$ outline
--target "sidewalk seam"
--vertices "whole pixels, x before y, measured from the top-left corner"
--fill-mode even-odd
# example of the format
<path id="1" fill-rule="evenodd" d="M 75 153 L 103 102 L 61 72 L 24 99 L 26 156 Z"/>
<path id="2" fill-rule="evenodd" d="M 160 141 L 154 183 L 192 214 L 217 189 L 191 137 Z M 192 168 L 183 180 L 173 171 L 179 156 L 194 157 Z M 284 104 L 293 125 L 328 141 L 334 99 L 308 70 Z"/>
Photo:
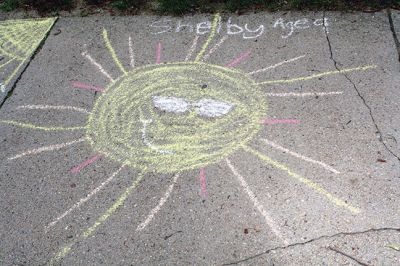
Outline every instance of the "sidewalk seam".
<path id="1" fill-rule="evenodd" d="M 400 63 L 400 42 L 397 36 L 397 33 L 396 33 L 393 21 L 391 10 L 389 7 L 387 10 L 387 14 L 390 27 L 394 41 L 397 50 L 398 56 L 398 60 Z"/>
<path id="2" fill-rule="evenodd" d="M 377 124 L 371 108 L 366 101 L 365 97 L 362 95 L 356 85 L 349 77 L 346 73 L 341 73 L 351 84 L 366 108 L 368 109 L 369 115 L 372 121 L 377 133 L 379 137 L 379 140 L 387 151 L 399 161 L 400 161 L 400 156 L 394 153 L 387 145 L 384 140 L 384 137 L 382 132 L 378 126 Z M 330 54 L 330 58 L 333 62 L 336 69 L 336 70 L 340 71 L 339 67 L 337 66 L 337 62 L 334 58 L 333 52 L 329 36 L 327 29 L 325 25 L 325 11 L 323 11 L 323 27 L 325 31 L 325 34 L 329 49 Z"/>

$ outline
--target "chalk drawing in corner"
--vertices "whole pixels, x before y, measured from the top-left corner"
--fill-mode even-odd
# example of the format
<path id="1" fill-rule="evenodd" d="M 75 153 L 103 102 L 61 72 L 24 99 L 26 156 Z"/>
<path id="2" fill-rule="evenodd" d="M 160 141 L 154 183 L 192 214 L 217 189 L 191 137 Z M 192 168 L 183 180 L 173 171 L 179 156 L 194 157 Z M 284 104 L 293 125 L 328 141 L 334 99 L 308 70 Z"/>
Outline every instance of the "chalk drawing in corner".
<path id="1" fill-rule="evenodd" d="M 344 92 L 339 91 L 331 92 L 268 93 L 269 85 L 306 82 L 343 73 L 365 71 L 375 68 L 375 65 L 355 66 L 339 70 L 327 70 L 317 74 L 279 79 L 256 81 L 262 76 L 258 74 L 292 63 L 305 57 L 305 55 L 299 55 L 247 73 L 241 70 L 238 66 L 245 63 L 252 53 L 251 48 L 219 65 L 211 64 L 206 60 L 221 47 L 229 43 L 227 35 L 218 38 L 217 32 L 221 17 L 217 14 L 214 18 L 208 35 L 202 41 L 197 35 L 180 62 L 165 63 L 163 52 L 167 48 L 160 42 L 156 43 L 154 49 L 154 65 L 136 66 L 133 41 L 130 35 L 126 44 L 128 52 L 127 62 L 120 61 L 110 40 L 108 31 L 104 28 L 102 36 L 106 47 L 117 68 L 121 73 L 119 77 L 112 76 L 106 66 L 102 64 L 86 50 L 81 54 L 83 58 L 109 80 L 108 85 L 86 84 L 76 81 L 71 84 L 75 88 L 95 92 L 101 94 L 91 110 L 70 106 L 26 105 L 16 109 L 34 109 L 73 112 L 87 117 L 86 124 L 72 126 L 45 126 L 4 119 L 0 123 L 31 130 L 54 131 L 75 131 L 82 132 L 82 138 L 26 150 L 7 159 L 14 160 L 28 156 L 36 156 L 44 152 L 56 151 L 72 145 L 88 143 L 93 151 L 81 164 L 72 168 L 71 173 L 76 174 L 93 164 L 107 159 L 119 163 L 120 168 L 112 174 L 94 189 L 68 209 L 61 213 L 45 226 L 47 231 L 55 227 L 65 217 L 80 208 L 108 184 L 127 167 L 137 169 L 140 173 L 109 208 L 98 216 L 97 220 L 72 241 L 61 247 L 51 260 L 49 264 L 56 263 L 70 253 L 77 243 L 93 235 L 102 224 L 120 207 L 148 173 L 171 174 L 171 179 L 165 193 L 147 217 L 138 222 L 135 233 L 144 230 L 156 216 L 170 196 L 181 172 L 195 170 L 199 171 L 202 198 L 207 197 L 206 178 L 206 167 L 213 164 L 224 162 L 241 187 L 277 238 L 284 244 L 290 243 L 288 238 L 257 198 L 244 177 L 228 157 L 240 149 L 261 162 L 276 168 L 287 174 L 293 181 L 301 184 L 320 197 L 325 202 L 354 214 L 359 214 L 361 210 L 335 195 L 316 182 L 295 172 L 286 165 L 271 158 L 251 145 L 251 141 L 258 141 L 264 145 L 335 174 L 339 174 L 338 170 L 327 164 L 290 150 L 262 136 L 261 129 L 266 126 L 285 126 L 292 127 L 300 124 L 300 120 L 289 118 L 278 118 L 268 117 L 267 108 L 267 98 L 280 101 L 286 97 L 302 99 L 315 96 L 338 97 Z"/>
<path id="2" fill-rule="evenodd" d="M 18 73 L 18 72 L 37 48 L 49 30 L 50 30 L 56 19 L 54 18 L 46 18 L 42 19 L 30 19 L 10 20 L 0 21 L 0 56 L 2 59 L 0 62 L 0 70 L 3 74 L 0 78 L 4 81 L 2 84 L 2 93 L 8 85 Z"/>

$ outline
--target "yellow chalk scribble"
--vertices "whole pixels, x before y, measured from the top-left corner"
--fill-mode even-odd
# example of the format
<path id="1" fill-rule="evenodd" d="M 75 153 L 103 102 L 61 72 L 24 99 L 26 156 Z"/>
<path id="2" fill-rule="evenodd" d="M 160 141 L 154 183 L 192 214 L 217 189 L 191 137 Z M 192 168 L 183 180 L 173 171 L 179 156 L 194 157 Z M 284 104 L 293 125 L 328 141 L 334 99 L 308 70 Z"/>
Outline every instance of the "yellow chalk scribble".
<path id="1" fill-rule="evenodd" d="M 245 74 L 237 70 L 199 62 L 184 62 L 160 65 L 151 65 L 134 69 L 109 86 L 97 101 L 89 117 L 87 128 L 87 138 L 96 152 L 103 154 L 114 160 L 142 170 L 146 169 L 160 173 L 174 173 L 179 171 L 200 168 L 223 159 L 246 143 L 256 135 L 261 127 L 260 121 L 266 114 L 267 105 L 261 89 Z M 232 105 L 232 111 L 220 117 L 206 118 L 196 114 L 196 103 L 205 99 L 212 99 Z M 175 113 L 161 112 L 154 107 L 154 97 L 178 97 L 193 105 L 189 110 L 179 114 Z M 149 146 L 148 139 L 152 140 Z M 201 88 L 207 86 L 206 90 Z"/>
<path id="2" fill-rule="evenodd" d="M 289 79 L 273 80 L 266 81 L 258 83 L 260 85 L 270 84 L 289 83 L 293 83 L 299 81 L 305 81 L 331 75 L 357 71 L 363 71 L 378 67 L 375 65 L 368 65 L 362 67 L 350 68 L 339 70 L 324 72 L 317 74 L 313 74 L 315 75 L 301 77 Z"/>
<path id="3" fill-rule="evenodd" d="M 5 78 L 3 83 L 6 85 L 12 80 L 19 70 L 41 43 L 46 34 L 51 28 L 56 20 L 56 18 L 48 18 L 44 19 L 11 20 L 1 21 L 0 23 L 0 55 L 6 58 L 7 62 L 0 66 L 0 70 L 10 63 L 13 62 L 18 62 L 17 67 Z"/>
<path id="4" fill-rule="evenodd" d="M 219 14 L 220 13 L 218 13 L 214 15 L 214 19 L 212 24 L 211 31 L 208 37 L 208 38 L 202 48 L 198 54 L 195 59 L 195 62 L 200 61 L 201 61 L 202 58 L 207 48 L 211 42 L 214 37 L 216 33 L 217 28 L 221 18 Z"/>
<path id="5" fill-rule="evenodd" d="M 273 160 L 267 156 L 245 145 L 242 146 L 244 150 L 255 155 L 262 160 L 267 163 L 281 170 L 286 171 L 288 175 L 303 183 L 309 187 L 316 191 L 322 195 L 330 201 L 338 206 L 343 207 L 353 213 L 357 214 L 361 212 L 361 210 L 348 204 L 343 200 L 336 197 L 319 185 L 315 183 L 309 179 L 302 176 L 296 173 L 291 170 L 285 165 Z"/>
<path id="6" fill-rule="evenodd" d="M 391 244 L 386 246 L 384 246 L 390 248 L 397 251 L 400 251 L 400 245 L 398 244 Z"/>
<path id="7" fill-rule="evenodd" d="M 104 41 L 106 45 L 106 46 L 110 53 L 114 61 L 121 71 L 125 74 L 127 74 L 127 73 L 125 69 L 118 58 L 114 49 L 109 39 L 107 30 L 105 29 L 103 29 L 103 35 Z"/>
<path id="8" fill-rule="evenodd" d="M 27 128 L 36 130 L 51 131 L 66 131 L 81 130 L 87 128 L 85 127 L 52 127 L 38 126 L 33 124 L 27 123 L 21 123 L 16 121 L 6 120 L 0 120 L 0 123 L 7 124 L 20 127 L 23 128 Z"/>

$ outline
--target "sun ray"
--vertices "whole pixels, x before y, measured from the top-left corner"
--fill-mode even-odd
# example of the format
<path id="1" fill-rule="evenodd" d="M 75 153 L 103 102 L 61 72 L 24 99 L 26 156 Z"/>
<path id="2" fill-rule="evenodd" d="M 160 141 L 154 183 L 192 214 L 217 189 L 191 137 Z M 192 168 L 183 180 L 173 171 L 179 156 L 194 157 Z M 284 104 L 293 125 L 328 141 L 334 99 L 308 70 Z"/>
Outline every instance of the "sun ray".
<path id="1" fill-rule="evenodd" d="M 133 182 L 116 201 L 112 206 L 108 209 L 97 219 L 95 223 L 86 230 L 80 235 L 76 239 L 75 241 L 68 244 L 61 249 L 53 258 L 48 264 L 53 265 L 68 254 L 71 250 L 74 245 L 79 242 L 84 240 L 93 234 L 97 229 L 101 225 L 119 208 L 122 206 L 132 191 L 132 190 L 136 188 L 143 178 L 143 173 L 140 173 L 138 177 Z"/>
<path id="2" fill-rule="evenodd" d="M 0 120 L 0 123 L 7 124 L 20 127 L 22 128 L 26 128 L 38 130 L 49 131 L 68 131 L 81 130 L 86 128 L 86 126 L 72 127 L 50 127 L 38 126 L 33 124 L 17 122 L 18 121 L 6 120 Z"/>
<path id="3" fill-rule="evenodd" d="M 15 109 L 21 109 L 40 110 L 68 110 L 75 111 L 83 113 L 90 114 L 90 112 L 85 109 L 77 107 L 71 106 L 61 106 L 43 105 L 26 105 L 24 106 L 19 106 Z"/>
<path id="4" fill-rule="evenodd" d="M 136 231 L 140 231 L 144 229 L 152 220 L 156 214 L 160 211 L 161 208 L 165 203 L 169 197 L 179 177 L 179 174 L 175 174 L 173 178 L 172 184 L 169 186 L 165 194 L 160 200 L 157 206 L 153 209 L 150 212 L 146 219 L 140 224 L 138 226 L 136 230 Z"/>
<path id="5" fill-rule="evenodd" d="M 102 74 L 110 80 L 110 82 L 114 83 L 115 80 L 112 78 L 110 74 L 108 74 L 102 66 L 92 58 L 90 54 L 89 55 L 87 51 L 83 51 L 81 55 L 87 59 L 88 59 L 90 63 L 96 67 Z"/>
<path id="6" fill-rule="evenodd" d="M 103 88 L 98 87 L 91 85 L 86 84 L 79 82 L 73 82 L 72 85 L 75 89 L 76 88 L 82 89 L 89 90 L 97 92 L 103 92 L 106 90 Z"/>
<path id="7" fill-rule="evenodd" d="M 24 60 L 20 62 L 20 63 L 14 70 L 10 75 L 4 82 L 4 85 L 8 85 L 14 77 L 18 72 L 21 67 L 23 66 L 26 61 L 27 60 Z"/>
<path id="8" fill-rule="evenodd" d="M 299 120 L 293 119 L 264 119 L 262 122 L 262 124 L 270 125 L 279 124 L 299 124 L 300 122 Z"/>
<path id="9" fill-rule="evenodd" d="M 254 71 L 248 73 L 248 75 L 251 75 L 267 71 L 271 69 L 273 69 L 280 66 L 285 64 L 288 63 L 295 61 L 304 57 L 306 56 L 304 55 L 302 55 L 291 59 L 285 60 L 276 64 L 269 66 L 265 68 Z"/>
<path id="10" fill-rule="evenodd" d="M 78 173 L 83 169 L 93 163 L 98 160 L 103 156 L 99 154 L 97 154 L 86 160 L 80 164 L 71 169 L 71 171 L 70 172 L 74 174 Z"/>
<path id="11" fill-rule="evenodd" d="M 201 196 L 204 200 L 206 198 L 208 193 L 207 192 L 207 185 L 205 173 L 205 169 L 203 168 L 200 169 L 199 177 L 201 188 Z"/>
<path id="12" fill-rule="evenodd" d="M 336 174 L 340 174 L 340 172 L 325 163 L 315 160 L 305 156 L 289 150 L 273 142 L 266 139 L 262 139 L 262 141 L 266 143 L 268 145 L 278 150 L 282 151 L 295 157 L 311 163 L 316 164 L 322 167 L 327 170 Z"/>
<path id="13" fill-rule="evenodd" d="M 296 93 L 266 93 L 267 96 L 278 97 L 308 97 L 323 96 L 338 95 L 343 94 L 343 91 L 334 91 L 332 92 L 319 92 L 321 93 L 315 92 Z"/>
<path id="14" fill-rule="evenodd" d="M 289 241 L 284 237 L 280 231 L 278 226 L 265 209 L 263 205 L 259 203 L 258 199 L 254 193 L 250 188 L 243 176 L 239 174 L 232 164 L 230 160 L 226 158 L 226 162 L 228 166 L 232 172 L 237 178 L 245 191 L 252 202 L 254 206 L 264 218 L 266 220 L 265 221 L 272 231 L 285 245 L 289 245 Z"/>
<path id="15" fill-rule="evenodd" d="M 299 81 L 305 81 L 331 75 L 339 74 L 357 71 L 363 71 L 378 67 L 375 65 L 368 65 L 366 66 L 358 67 L 332 71 L 323 72 L 321 73 L 308 76 L 299 77 L 290 79 L 272 80 L 270 80 L 262 82 L 256 83 L 259 85 L 272 84 L 293 83 Z"/>
<path id="16" fill-rule="evenodd" d="M 201 61 L 206 61 L 220 46 L 227 40 L 228 36 L 229 35 L 226 35 L 222 37 L 219 42 L 214 45 L 209 51 L 202 59 Z"/>
<path id="17" fill-rule="evenodd" d="M 195 59 L 195 62 L 197 62 L 201 60 L 207 48 L 216 34 L 216 30 L 219 22 L 221 18 L 218 12 L 214 17 L 211 29 L 211 31 L 206 41 L 200 51 L 197 55 Z"/>
<path id="18" fill-rule="evenodd" d="M 18 154 L 12 157 L 9 157 L 8 160 L 14 160 L 25 156 L 37 154 L 48 151 L 52 151 L 61 149 L 68 146 L 82 142 L 86 140 L 86 138 L 85 137 L 73 141 L 64 143 L 51 145 L 25 151 L 25 152 Z"/>
<path id="19" fill-rule="evenodd" d="M 131 36 L 129 36 L 129 41 L 128 39 L 129 47 L 129 51 L 130 61 L 130 65 L 132 69 L 135 67 L 135 58 L 133 48 L 133 42 Z"/>
<path id="20" fill-rule="evenodd" d="M 248 152 L 256 156 L 263 161 L 277 168 L 286 172 L 291 177 L 301 182 L 310 188 L 317 192 L 331 202 L 338 206 L 342 207 L 355 214 L 361 213 L 361 209 L 352 206 L 348 204 L 343 200 L 336 197 L 325 189 L 319 185 L 309 179 L 299 175 L 291 170 L 285 165 L 273 160 L 267 156 L 249 147 L 250 146 L 242 145 L 243 149 Z"/>
<path id="21" fill-rule="evenodd" d="M 91 198 L 95 195 L 109 183 L 115 178 L 125 166 L 122 166 L 104 181 L 97 187 L 89 193 L 86 197 L 82 198 L 77 202 L 70 208 L 45 227 L 46 229 L 47 230 L 52 227 L 74 210 L 81 207 L 81 205 L 88 201 Z"/>
<path id="22" fill-rule="evenodd" d="M 11 58 L 11 59 L 7 61 L 1 65 L 0 64 L 0 69 L 4 68 L 4 67 L 15 60 L 15 58 Z"/>
<path id="23" fill-rule="evenodd" d="M 249 50 L 241 54 L 235 59 L 229 63 L 224 66 L 229 67 L 234 67 L 239 64 L 242 60 L 244 60 L 249 57 L 250 53 L 251 55 L 251 50 Z"/>
<path id="24" fill-rule="evenodd" d="M 191 46 L 185 59 L 185 61 L 189 61 L 190 58 L 195 50 L 197 46 L 198 38 L 199 40 L 199 35 L 196 35 Z"/>
<path id="25" fill-rule="evenodd" d="M 109 39 L 107 30 L 104 27 L 103 30 L 103 38 L 107 48 L 111 55 L 114 61 L 121 71 L 122 73 L 126 75 L 127 73 L 127 72 L 118 58 L 114 49 Z"/>
<path id="26" fill-rule="evenodd" d="M 156 50 L 156 64 L 160 64 L 161 60 L 161 57 L 162 45 L 160 41 L 157 45 Z"/>

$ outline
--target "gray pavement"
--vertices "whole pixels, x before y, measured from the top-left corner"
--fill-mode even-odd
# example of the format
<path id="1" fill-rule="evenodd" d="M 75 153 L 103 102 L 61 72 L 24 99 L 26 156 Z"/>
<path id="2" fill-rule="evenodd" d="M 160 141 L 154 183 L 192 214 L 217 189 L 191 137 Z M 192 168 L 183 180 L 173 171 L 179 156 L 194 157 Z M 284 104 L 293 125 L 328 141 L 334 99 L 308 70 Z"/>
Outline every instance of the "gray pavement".
<path id="1" fill-rule="evenodd" d="M 0 109 L 1 162 L 0 205 L 0 261 L 2 265 L 142 265 L 210 264 L 309 265 L 398 265 L 400 258 L 400 185 L 400 130 L 400 63 L 386 12 L 374 13 L 289 13 L 261 13 L 239 16 L 223 14 L 219 24 L 213 16 L 163 17 L 149 16 L 115 17 L 59 18 L 41 48 L 20 77 L 12 94 Z M 400 13 L 392 11 L 395 28 L 400 30 Z"/>

